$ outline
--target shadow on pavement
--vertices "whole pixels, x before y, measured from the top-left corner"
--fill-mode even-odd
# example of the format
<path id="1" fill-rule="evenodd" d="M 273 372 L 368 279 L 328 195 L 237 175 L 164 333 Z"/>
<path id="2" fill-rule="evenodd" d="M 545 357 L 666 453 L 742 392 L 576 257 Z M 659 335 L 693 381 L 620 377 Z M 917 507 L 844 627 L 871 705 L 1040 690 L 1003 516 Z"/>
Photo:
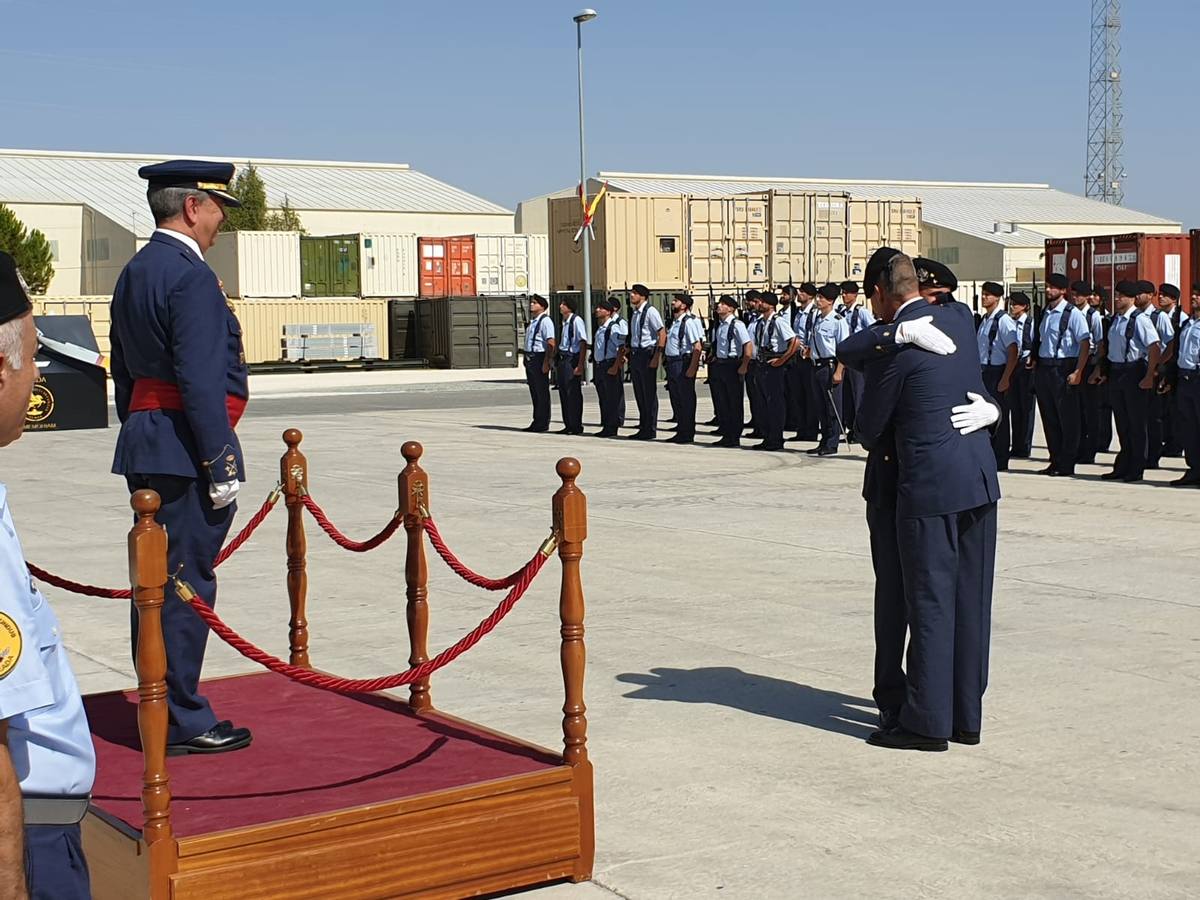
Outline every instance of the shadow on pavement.
<path id="1" fill-rule="evenodd" d="M 863 738 L 879 727 L 874 701 L 744 671 L 731 667 L 708 667 L 689 670 L 655 667 L 648 674 L 626 673 L 616 676 L 616 681 L 639 686 L 623 696 L 629 698 L 720 705 L 759 715 L 799 724 L 857 738 Z"/>

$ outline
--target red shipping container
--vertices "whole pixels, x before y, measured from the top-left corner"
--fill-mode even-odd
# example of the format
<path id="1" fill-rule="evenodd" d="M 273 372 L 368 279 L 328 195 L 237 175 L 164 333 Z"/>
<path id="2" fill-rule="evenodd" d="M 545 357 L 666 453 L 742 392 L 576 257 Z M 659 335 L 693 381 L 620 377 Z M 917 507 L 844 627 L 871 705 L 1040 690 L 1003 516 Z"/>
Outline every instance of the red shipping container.
<path id="1" fill-rule="evenodd" d="M 450 237 L 423 237 L 418 239 L 418 252 L 420 263 L 419 296 L 424 297 L 471 297 L 476 295 L 475 239 L 473 235 Z"/>
<path id="2" fill-rule="evenodd" d="M 1200 229 L 1194 229 L 1190 231 L 1191 243 L 1191 283 L 1200 283 Z M 1184 308 L 1190 315 L 1191 310 L 1191 284 L 1181 285 Z"/>
<path id="3" fill-rule="evenodd" d="M 1045 246 L 1045 261 L 1046 275 L 1058 272 L 1066 275 L 1071 281 L 1082 280 L 1099 285 L 1106 289 L 1111 299 L 1117 283 L 1124 280 L 1148 280 L 1155 284 L 1170 283 L 1179 287 L 1186 297 L 1192 281 L 1194 243 L 1190 234 L 1123 234 L 1064 239 L 1047 239 Z"/>

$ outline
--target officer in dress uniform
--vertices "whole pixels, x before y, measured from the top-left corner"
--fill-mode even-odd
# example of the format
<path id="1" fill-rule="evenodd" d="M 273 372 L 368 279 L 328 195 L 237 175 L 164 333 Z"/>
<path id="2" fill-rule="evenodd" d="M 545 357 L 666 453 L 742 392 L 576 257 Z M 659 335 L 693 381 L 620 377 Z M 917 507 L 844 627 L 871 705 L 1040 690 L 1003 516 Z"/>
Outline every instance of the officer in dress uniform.
<path id="1" fill-rule="evenodd" d="M 677 425 L 676 434 L 667 442 L 681 444 L 694 443 L 696 407 L 696 379 L 703 351 L 704 329 L 698 318 L 691 311 L 695 302 L 689 293 L 674 293 L 672 307 L 674 318 L 665 343 L 666 374 L 670 388 L 669 393 Z"/>
<path id="2" fill-rule="evenodd" d="M 1039 474 L 1058 476 L 1074 475 L 1080 440 L 1080 409 L 1079 392 L 1091 347 L 1091 333 L 1084 315 L 1065 298 L 1070 283 L 1065 276 L 1055 273 L 1046 280 L 1047 304 L 1036 327 L 1035 339 L 1036 359 L 1033 363 L 1036 395 L 1051 462 Z"/>
<path id="3" fill-rule="evenodd" d="M 549 380 L 550 364 L 555 355 L 557 341 L 554 336 L 554 325 L 548 314 L 548 304 L 546 299 L 534 293 L 529 299 L 531 319 L 526 331 L 524 345 L 524 361 L 527 383 L 532 401 L 533 413 L 531 424 L 523 430 L 530 432 L 545 432 L 549 430 L 550 414 L 550 391 Z"/>
<path id="4" fill-rule="evenodd" d="M 873 324 L 875 320 L 872 312 L 859 302 L 860 287 L 856 281 L 848 280 L 841 283 L 842 313 L 849 327 L 849 334 L 854 335 Z M 853 441 L 853 432 L 855 416 L 862 401 L 863 382 L 861 373 L 853 368 L 845 368 L 842 396 L 843 394 L 843 422 L 850 441 Z"/>
<path id="5" fill-rule="evenodd" d="M 1081 280 L 1071 283 L 1069 297 L 1072 304 L 1084 315 L 1090 336 L 1090 353 L 1084 372 L 1084 381 L 1077 393 L 1080 406 L 1080 440 L 1076 459 L 1077 463 L 1090 464 L 1095 463 L 1100 427 L 1100 400 L 1101 384 L 1091 384 L 1091 377 L 1095 372 L 1104 336 L 1104 318 L 1089 304 L 1093 286 Z"/>
<path id="6" fill-rule="evenodd" d="M 992 434 L 992 446 L 998 471 L 1008 471 L 1010 440 L 1008 406 L 1013 376 L 1018 364 L 1019 348 L 1018 324 L 1005 312 L 1001 299 L 1004 287 L 991 281 L 982 284 L 981 297 L 984 314 L 975 332 L 984 386 L 1000 406 L 1001 414 L 999 423 Z"/>
<path id="7" fill-rule="evenodd" d="M 577 313 L 577 302 L 574 298 L 566 297 L 560 301 L 560 312 L 562 316 L 561 334 L 558 346 L 556 377 L 564 426 L 558 433 L 572 435 L 583 435 L 583 410 L 582 385 L 587 349 L 587 329 L 583 320 Z"/>
<path id="8" fill-rule="evenodd" d="M 618 298 L 610 297 L 596 304 L 596 316 L 599 324 L 596 330 L 594 352 L 594 377 L 597 396 L 600 408 L 601 431 L 596 434 L 600 437 L 617 437 L 624 398 L 623 380 L 619 364 L 620 350 L 625 344 L 628 336 L 628 325 L 620 315 L 621 304 Z"/>
<path id="9" fill-rule="evenodd" d="M 1180 311 L 1178 305 L 1180 290 L 1174 285 L 1165 282 L 1159 286 L 1151 319 L 1161 336 L 1160 345 L 1162 352 L 1159 385 L 1151 399 L 1150 421 L 1148 428 L 1149 439 L 1148 468 L 1158 468 L 1162 456 L 1180 456 L 1179 448 L 1173 433 L 1171 412 L 1173 405 L 1169 386 L 1163 391 L 1163 380 L 1171 370 L 1175 348 L 1174 338 L 1180 325 Z M 1159 455 L 1154 455 L 1156 449 Z"/>
<path id="10" fill-rule="evenodd" d="M 1150 396 L 1153 390 L 1161 353 L 1158 334 L 1148 316 L 1133 305 L 1139 288 L 1135 282 L 1123 281 L 1116 285 L 1116 311 L 1109 330 L 1107 371 L 1120 448 L 1112 470 L 1102 475 L 1102 480 L 1141 481 L 1146 467 L 1147 427 Z M 1098 381 L 1103 375 L 1097 373 L 1092 376 Z"/>
<path id="11" fill-rule="evenodd" d="M 1034 322 L 1031 300 L 1025 292 L 1017 291 L 1009 296 L 1009 310 L 1018 330 L 1018 366 L 1013 376 L 1009 399 L 1012 448 L 1009 458 L 1030 458 L 1035 419 L 1034 375 L 1032 365 Z"/>
<path id="12" fill-rule="evenodd" d="M 751 449 L 767 451 L 776 451 L 784 449 L 783 427 L 785 417 L 783 386 L 787 363 L 798 350 L 799 344 L 788 322 L 776 314 L 777 297 L 770 291 L 759 294 L 759 302 L 764 314 L 756 324 L 753 338 L 756 351 L 756 381 L 760 399 L 763 440 Z"/>
<path id="13" fill-rule="evenodd" d="M 148 487 L 163 499 L 157 520 L 169 531 L 169 573 L 213 606 L 217 600 L 213 562 L 232 524 L 244 465 L 235 427 L 247 404 L 248 382 L 240 325 L 203 256 L 215 241 L 227 207 L 239 204 L 227 190 L 234 173 L 231 164 L 180 160 L 142 167 L 138 174 L 149 182 L 148 201 L 157 227 L 149 241 L 125 267 L 117 283 L 111 307 L 111 365 L 117 413 L 121 422 L 112 471 L 125 477 L 131 493 Z M 245 748 L 252 740 L 249 730 L 217 718 L 198 687 L 209 628 L 180 598 L 181 584 L 174 590 L 169 588 L 161 616 L 167 655 L 168 754 L 215 753 Z M 137 614 L 131 609 L 132 641 L 136 653 Z"/>
<path id="14" fill-rule="evenodd" d="M 1200 284 L 1193 286 L 1191 294 L 1191 315 L 1180 322 L 1175 341 L 1175 361 L 1171 373 L 1170 391 L 1174 399 L 1176 417 L 1175 422 L 1188 468 L 1186 473 L 1170 484 L 1179 487 L 1200 487 Z"/>
<path id="15" fill-rule="evenodd" d="M 743 429 L 744 406 L 743 401 L 743 382 L 752 362 L 754 348 L 749 331 L 736 315 L 737 302 L 731 295 L 722 295 L 718 301 L 719 323 L 714 333 L 709 362 L 709 376 L 714 388 L 714 401 L 720 440 L 713 446 L 738 447 Z"/>
<path id="16" fill-rule="evenodd" d="M 53 611 L 30 577 L 7 498 L 7 487 L 0 483 L 0 818 L 0 895 L 38 900 L 88 900 L 91 895 L 79 824 L 86 812 L 95 771 L 94 749 L 82 702 Z M 37 369 L 34 362 L 37 340 L 29 301 L 11 256 L 0 251 L 0 447 L 20 438 Z"/>
<path id="17" fill-rule="evenodd" d="M 817 301 L 818 315 L 811 327 L 811 358 L 818 387 L 821 392 L 822 404 L 819 424 L 821 437 L 818 446 L 807 451 L 809 455 L 824 456 L 836 454 L 842 430 L 842 416 L 843 402 L 842 385 L 845 367 L 836 357 L 836 346 L 850 335 L 849 326 L 845 318 L 833 308 L 841 290 L 838 285 L 830 283 L 819 289 Z"/>
<path id="18" fill-rule="evenodd" d="M 799 287 L 799 299 L 792 323 L 800 348 L 795 357 L 796 376 L 801 405 L 801 421 L 795 439 L 799 441 L 818 441 L 820 412 L 824 404 L 811 355 L 811 331 L 818 314 L 816 299 L 818 290 L 814 283 L 806 282 Z"/>
<path id="19" fill-rule="evenodd" d="M 636 284 L 631 289 L 630 298 L 633 310 L 630 316 L 630 327 L 627 344 L 622 350 L 622 365 L 628 360 L 639 416 L 638 432 L 628 437 L 634 440 L 654 440 L 657 432 L 658 400 L 656 389 L 656 376 L 667 334 L 660 313 L 648 303 L 649 291 L 644 285 Z"/>

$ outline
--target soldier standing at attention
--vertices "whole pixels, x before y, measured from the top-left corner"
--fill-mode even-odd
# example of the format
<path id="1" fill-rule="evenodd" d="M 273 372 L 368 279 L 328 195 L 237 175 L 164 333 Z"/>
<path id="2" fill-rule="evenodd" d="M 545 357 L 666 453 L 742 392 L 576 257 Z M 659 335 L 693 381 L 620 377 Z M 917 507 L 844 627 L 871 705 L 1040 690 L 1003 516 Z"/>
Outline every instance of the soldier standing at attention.
<path id="1" fill-rule="evenodd" d="M 1035 401 L 1032 364 L 1034 324 L 1030 298 L 1023 291 L 1012 292 L 1009 298 L 1010 315 L 1018 328 L 1018 366 L 1013 376 L 1009 400 L 1012 445 L 1009 458 L 1027 458 L 1031 455 L 1032 441 L 1035 421 L 1034 414 Z"/>
<path id="2" fill-rule="evenodd" d="M 644 285 L 636 284 L 631 289 L 630 297 L 633 310 L 631 317 L 628 341 L 622 352 L 622 364 L 629 359 L 631 379 L 639 412 L 639 423 L 637 432 L 628 438 L 635 440 L 654 440 L 657 432 L 658 400 L 656 389 L 656 375 L 666 337 L 666 333 L 660 313 L 648 303 L 649 291 Z"/>
<path id="3" fill-rule="evenodd" d="M 761 396 L 757 383 L 758 360 L 755 353 L 744 380 L 744 385 L 750 409 L 750 420 L 748 424 L 750 431 L 750 437 L 759 439 L 763 438 L 763 417 L 761 409 Z M 760 293 L 755 289 L 750 289 L 744 295 L 743 300 L 746 307 L 746 324 L 750 334 L 754 335 L 762 315 L 760 303 Z"/>
<path id="4" fill-rule="evenodd" d="M 856 281 L 848 280 L 841 283 L 841 292 L 843 308 L 842 314 L 849 327 L 849 334 L 854 335 L 873 324 L 875 320 L 873 313 L 859 302 L 860 287 Z M 844 424 L 850 441 L 853 441 L 854 420 L 863 395 L 863 375 L 853 368 L 846 368 L 844 372 L 843 397 Z"/>
<path id="5" fill-rule="evenodd" d="M 736 315 L 737 302 L 731 295 L 722 295 L 718 302 L 719 323 L 714 335 L 709 365 L 711 382 L 714 386 L 714 396 L 720 440 L 713 446 L 739 447 L 743 428 L 744 407 L 743 402 L 743 381 L 752 361 L 754 348 L 749 331 Z"/>
<path id="6" fill-rule="evenodd" d="M 550 362 L 554 357 L 556 346 L 553 323 L 547 314 L 548 306 L 546 299 L 534 293 L 529 299 L 531 319 L 526 331 L 524 349 L 524 360 L 527 384 L 530 392 L 533 409 L 532 422 L 524 430 L 528 432 L 545 432 L 549 430 L 550 412 L 550 391 L 549 382 Z"/>
<path id="7" fill-rule="evenodd" d="M 1097 423 L 1097 431 L 1092 447 L 1096 453 L 1108 451 L 1112 441 L 1113 419 L 1112 409 L 1109 397 L 1109 385 L 1106 377 L 1101 377 L 1099 384 L 1093 386 L 1097 396 L 1096 402 L 1098 406 Z M 1088 301 L 1089 306 L 1100 319 L 1101 329 L 1101 343 L 1099 347 L 1092 350 L 1097 372 L 1107 367 L 1107 344 L 1108 332 L 1111 320 L 1107 310 L 1108 300 L 1107 292 L 1101 286 L 1093 284 Z"/>
<path id="8" fill-rule="evenodd" d="M 816 303 L 817 289 L 814 283 L 806 282 L 799 287 L 799 301 L 792 321 L 794 334 L 799 338 L 800 349 L 794 361 L 801 405 L 801 420 L 796 436 L 797 441 L 816 441 L 818 437 L 820 412 L 824 404 L 815 374 L 815 369 L 811 356 L 811 341 L 810 332 L 818 314 Z"/>
<path id="9" fill-rule="evenodd" d="M 594 350 L 594 378 L 600 410 L 601 431 L 596 434 L 600 437 L 617 437 L 624 394 L 619 359 L 620 349 L 624 346 L 628 333 L 628 325 L 620 316 L 620 300 L 614 297 L 597 302 L 595 312 L 599 324 L 596 331 Z"/>
<path id="10" fill-rule="evenodd" d="M 704 334 L 703 326 L 691 310 L 694 304 L 693 298 L 687 293 L 678 293 L 673 296 L 672 309 L 674 317 L 665 345 L 665 357 L 671 401 L 677 426 L 676 434 L 667 442 L 681 444 L 694 443 L 696 406 L 696 379 L 703 350 Z"/>
<path id="11" fill-rule="evenodd" d="M 1091 384 L 1091 377 L 1095 372 L 1104 336 L 1103 318 L 1090 304 L 1092 285 L 1078 280 L 1070 285 L 1070 301 L 1085 316 L 1090 336 L 1090 355 L 1084 370 L 1084 381 L 1078 393 L 1080 404 L 1080 440 L 1076 461 L 1081 464 L 1091 464 L 1095 462 L 1100 426 L 1100 398 L 1101 384 Z"/>
<path id="12" fill-rule="evenodd" d="M 248 379 L 239 324 L 203 255 L 214 244 L 227 207 L 240 204 L 227 190 L 235 168 L 230 164 L 180 160 L 142 167 L 138 175 L 149 181 L 148 202 L 157 227 L 149 241 L 125 267 L 117 283 L 111 306 L 111 364 L 117 414 L 121 422 L 112 471 L 125 477 L 131 493 L 144 489 L 155 490 L 163 501 L 157 519 L 169 532 L 168 571 L 193 589 L 210 607 L 216 604 L 217 585 L 213 565 L 232 523 L 244 467 L 235 428 L 248 402 Z M 209 629 L 178 595 L 182 585 L 168 591 L 161 615 L 167 660 L 168 754 L 217 753 L 239 749 L 251 743 L 251 731 L 217 719 L 198 687 Z M 138 617 L 131 608 L 132 646 L 136 654 Z"/>
<path id="13" fill-rule="evenodd" d="M 1191 296 L 1191 317 L 1182 320 L 1176 334 L 1175 364 L 1172 368 L 1173 385 L 1170 390 L 1174 397 L 1176 417 L 1175 423 L 1188 468 L 1186 473 L 1170 484 L 1179 487 L 1200 487 L 1200 284 L 1193 286 Z"/>
<path id="14" fill-rule="evenodd" d="M 843 365 L 836 357 L 836 346 L 850 336 L 849 326 L 845 318 L 833 309 L 840 290 L 837 285 L 830 283 L 820 288 L 816 302 L 818 314 L 810 330 L 810 345 L 814 374 L 822 400 L 819 426 L 821 437 L 818 446 L 807 451 L 809 455 L 825 456 L 837 453 L 841 431 Z"/>
<path id="15" fill-rule="evenodd" d="M 797 360 L 794 356 L 786 368 L 784 383 L 785 405 L 785 430 L 793 432 L 799 430 L 802 406 L 798 378 L 794 376 L 797 371 Z M 795 330 L 794 321 L 798 308 L 797 303 L 798 295 L 796 287 L 790 283 L 780 289 L 781 302 L 778 314 L 786 318 Z"/>
<path id="16" fill-rule="evenodd" d="M 1161 352 L 1157 332 L 1148 317 L 1134 306 L 1134 299 L 1140 289 L 1137 284 L 1123 280 L 1116 287 L 1116 312 L 1109 330 L 1108 351 L 1110 391 L 1120 446 L 1112 471 L 1102 474 L 1102 480 L 1142 481 L 1146 464 L 1146 434 L 1150 395 L 1153 389 Z M 1099 380 L 1101 374 L 1095 373 L 1092 378 Z"/>
<path id="17" fill-rule="evenodd" d="M 583 412 L 582 383 L 587 351 L 587 329 L 583 321 L 577 314 L 577 300 L 567 297 L 560 301 L 560 311 L 562 316 L 561 337 L 558 348 L 557 361 L 557 382 L 564 426 L 558 433 L 572 435 L 583 434 Z"/>
<path id="18" fill-rule="evenodd" d="M 1160 343 L 1162 354 L 1160 370 L 1165 378 L 1166 372 L 1172 371 L 1175 348 L 1175 336 L 1180 328 L 1179 289 L 1174 285 L 1165 282 L 1158 287 L 1157 308 L 1151 318 L 1162 336 Z M 1157 390 L 1151 401 L 1150 438 L 1150 448 L 1159 450 L 1159 456 L 1176 457 L 1181 456 L 1181 450 L 1173 429 L 1172 412 L 1173 405 L 1169 384 L 1165 390 Z M 1149 458 L 1147 467 L 1158 468 L 1158 459 Z"/>
<path id="19" fill-rule="evenodd" d="M 1034 365 L 1035 390 L 1049 452 L 1050 463 L 1040 474 L 1056 476 L 1070 476 L 1074 474 L 1080 439 L 1080 403 L 1078 398 L 1084 370 L 1090 354 L 1091 336 L 1085 316 L 1064 297 L 1070 284 L 1066 277 L 1056 273 L 1047 278 L 1047 304 L 1041 318 L 1036 346 L 1037 359 Z"/>
<path id="20" fill-rule="evenodd" d="M 756 450 L 777 451 L 784 448 L 783 435 L 784 411 L 783 381 L 787 363 L 798 350 L 799 344 L 788 322 L 776 314 L 777 298 L 772 292 L 763 292 L 758 298 L 764 314 L 755 327 L 754 343 L 757 351 L 756 379 L 760 396 L 763 441 L 752 448 Z"/>
<path id="21" fill-rule="evenodd" d="M 976 336 L 984 386 L 1000 406 L 1000 418 L 992 434 L 991 441 L 998 471 L 1007 471 L 1010 445 L 1009 422 L 1009 398 L 1014 374 L 1018 363 L 1019 347 L 1019 336 L 1017 324 L 1005 311 L 1001 302 L 1004 287 L 994 282 L 985 282 L 982 287 L 981 296 L 984 314 L 977 328 Z"/>

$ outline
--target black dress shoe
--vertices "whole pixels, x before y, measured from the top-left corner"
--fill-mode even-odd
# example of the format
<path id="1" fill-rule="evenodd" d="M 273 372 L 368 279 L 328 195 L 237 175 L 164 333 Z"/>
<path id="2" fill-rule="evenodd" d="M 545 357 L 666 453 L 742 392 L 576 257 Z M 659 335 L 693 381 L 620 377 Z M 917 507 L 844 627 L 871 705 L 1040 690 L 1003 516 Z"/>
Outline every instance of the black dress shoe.
<path id="1" fill-rule="evenodd" d="M 948 744 L 945 739 L 935 738 L 914 733 L 909 731 L 902 726 L 898 725 L 891 729 L 873 732 L 867 739 L 867 744 L 889 749 L 926 751 L 927 752 L 940 752 L 948 749 Z"/>
<path id="2" fill-rule="evenodd" d="M 980 733 L 976 731 L 955 730 L 949 739 L 949 741 L 960 744 L 973 746 L 980 744 Z"/>
<path id="3" fill-rule="evenodd" d="M 741 445 L 739 440 L 724 439 L 715 443 L 708 445 L 712 447 L 733 448 L 740 448 Z"/>
<path id="4" fill-rule="evenodd" d="M 1119 479 L 1124 483 L 1136 483 L 1144 480 L 1144 474 L 1130 474 Z"/>
<path id="5" fill-rule="evenodd" d="M 536 433 L 543 433 L 548 431 L 548 427 L 540 427 L 532 425 L 530 425 L 521 430 L 525 432 Z"/>
<path id="6" fill-rule="evenodd" d="M 596 437 L 608 438 L 617 437 L 618 435 L 617 430 L 602 430 L 593 435 Z"/>
<path id="7" fill-rule="evenodd" d="M 1181 487 L 1192 486 L 1200 486 L 1200 474 L 1187 473 L 1182 477 L 1169 483 L 1173 486 Z"/>
<path id="8" fill-rule="evenodd" d="M 836 448 L 818 448 L 816 455 L 819 456 L 827 456 L 836 455 L 838 451 Z"/>
<path id="9" fill-rule="evenodd" d="M 1123 472 L 1111 471 L 1102 474 L 1100 477 L 1101 480 L 1110 481 L 1114 481 L 1122 479 L 1124 476 Z"/>
<path id="10" fill-rule="evenodd" d="M 554 434 L 566 435 L 574 433 L 571 429 L 563 428 L 555 431 Z"/>
<path id="11" fill-rule="evenodd" d="M 639 432 L 631 435 L 625 436 L 625 440 L 646 441 L 654 440 L 654 436 Z"/>
<path id="12" fill-rule="evenodd" d="M 1044 475 L 1051 475 L 1051 476 L 1056 474 L 1056 470 L 1054 466 L 1050 465 L 1043 469 L 1039 470 L 1037 474 Z"/>
<path id="13" fill-rule="evenodd" d="M 751 447 L 750 449 L 758 451 L 779 451 L 784 449 L 783 444 L 772 444 L 764 441 Z"/>
<path id="14" fill-rule="evenodd" d="M 666 442 L 674 444 L 694 444 L 694 438 L 676 435 L 666 440 Z"/>
<path id="15" fill-rule="evenodd" d="M 1076 459 L 1076 465 L 1080 464 L 1091 465 L 1095 464 L 1095 460 L 1094 456 L 1090 457 L 1081 457 Z"/>
<path id="16" fill-rule="evenodd" d="M 181 743 L 168 744 L 166 750 L 167 756 L 176 756 L 192 754 L 213 754 L 233 751 L 244 748 L 251 743 L 252 737 L 250 729 L 234 727 L 230 721 L 224 719 L 206 732 Z"/>
<path id="17" fill-rule="evenodd" d="M 1074 470 L 1063 470 L 1053 469 L 1048 474 L 1052 477 L 1073 477 L 1075 474 Z"/>

